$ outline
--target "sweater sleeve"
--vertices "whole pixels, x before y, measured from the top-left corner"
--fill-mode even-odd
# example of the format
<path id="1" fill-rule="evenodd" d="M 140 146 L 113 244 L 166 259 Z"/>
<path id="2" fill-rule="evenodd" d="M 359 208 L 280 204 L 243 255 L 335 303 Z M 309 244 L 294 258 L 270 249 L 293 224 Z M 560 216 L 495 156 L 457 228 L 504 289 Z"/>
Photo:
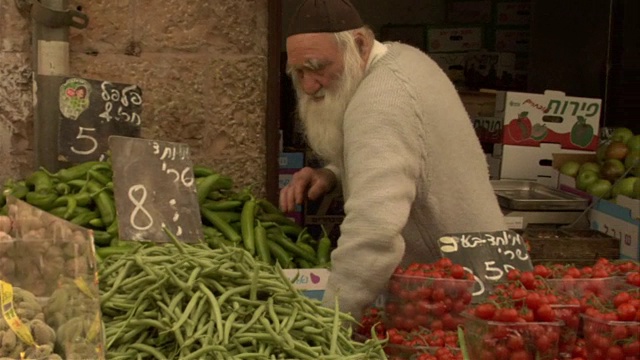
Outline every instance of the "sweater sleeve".
<path id="1" fill-rule="evenodd" d="M 323 302 L 327 306 L 333 307 L 336 298 L 342 311 L 349 312 L 359 321 L 364 307 L 369 306 L 384 289 L 390 276 L 401 261 L 405 250 L 405 243 L 401 233 L 408 220 L 412 204 L 416 196 L 416 184 L 423 161 L 420 149 L 422 129 L 411 92 L 398 80 L 393 78 L 387 82 L 366 85 L 363 81 L 364 92 L 359 90 L 352 100 L 345 115 L 344 132 L 344 164 L 343 185 L 349 193 L 344 207 L 346 215 L 341 227 L 341 233 L 337 247 L 332 254 L 332 268 Z"/>

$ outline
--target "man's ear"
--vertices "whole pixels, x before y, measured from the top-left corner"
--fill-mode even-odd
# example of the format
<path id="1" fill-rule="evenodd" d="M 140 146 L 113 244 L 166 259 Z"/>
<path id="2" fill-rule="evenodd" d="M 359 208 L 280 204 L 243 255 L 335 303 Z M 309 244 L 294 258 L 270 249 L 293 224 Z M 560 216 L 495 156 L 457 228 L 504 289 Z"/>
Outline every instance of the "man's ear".
<path id="1" fill-rule="evenodd" d="M 368 40 L 368 39 L 363 32 L 357 31 L 355 34 L 354 39 L 360 55 L 364 58 L 368 58 L 372 46 L 372 42 Z"/>

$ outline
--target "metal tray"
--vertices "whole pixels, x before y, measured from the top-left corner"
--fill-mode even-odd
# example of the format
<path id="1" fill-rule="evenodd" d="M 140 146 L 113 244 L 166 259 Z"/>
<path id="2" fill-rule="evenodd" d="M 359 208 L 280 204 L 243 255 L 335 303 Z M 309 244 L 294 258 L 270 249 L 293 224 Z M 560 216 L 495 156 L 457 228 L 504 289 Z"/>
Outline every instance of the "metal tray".
<path id="1" fill-rule="evenodd" d="M 544 211 L 565 210 L 583 210 L 588 207 L 589 201 L 579 196 L 532 181 L 508 180 L 492 180 L 491 182 L 501 207 L 514 210 Z"/>

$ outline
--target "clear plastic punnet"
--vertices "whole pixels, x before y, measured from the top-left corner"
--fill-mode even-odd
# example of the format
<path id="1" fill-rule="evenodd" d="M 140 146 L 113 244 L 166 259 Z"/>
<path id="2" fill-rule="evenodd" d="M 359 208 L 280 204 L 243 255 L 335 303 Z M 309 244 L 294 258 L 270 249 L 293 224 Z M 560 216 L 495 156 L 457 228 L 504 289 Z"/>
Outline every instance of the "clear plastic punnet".
<path id="1" fill-rule="evenodd" d="M 2 303 L 0 323 L 0 360 L 11 359 L 73 360 L 88 359 L 104 359 L 104 336 L 98 291 L 97 265 L 92 232 L 9 196 L 7 202 L 9 207 L 8 216 L 0 218 L 0 299 Z"/>

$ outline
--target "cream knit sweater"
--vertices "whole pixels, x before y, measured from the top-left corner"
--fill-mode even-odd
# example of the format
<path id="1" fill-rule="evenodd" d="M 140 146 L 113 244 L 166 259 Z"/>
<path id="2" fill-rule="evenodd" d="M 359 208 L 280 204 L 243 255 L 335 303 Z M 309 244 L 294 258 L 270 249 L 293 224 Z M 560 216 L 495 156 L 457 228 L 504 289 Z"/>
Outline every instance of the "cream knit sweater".
<path id="1" fill-rule="evenodd" d="M 344 121 L 344 146 L 343 163 L 329 166 L 340 179 L 345 201 L 345 215 L 337 248 L 332 254 L 332 269 L 323 303 L 332 308 L 337 295 L 340 310 L 351 313 L 359 321 L 363 308 L 371 304 L 384 289 L 391 274 L 398 265 L 414 262 L 430 262 L 440 257 L 436 240 L 445 233 L 505 230 L 506 226 L 489 180 L 487 163 L 469 118 L 453 85 L 436 63 L 418 49 L 398 43 L 387 43 L 388 51 L 369 66 L 366 75 L 347 108 Z"/>

